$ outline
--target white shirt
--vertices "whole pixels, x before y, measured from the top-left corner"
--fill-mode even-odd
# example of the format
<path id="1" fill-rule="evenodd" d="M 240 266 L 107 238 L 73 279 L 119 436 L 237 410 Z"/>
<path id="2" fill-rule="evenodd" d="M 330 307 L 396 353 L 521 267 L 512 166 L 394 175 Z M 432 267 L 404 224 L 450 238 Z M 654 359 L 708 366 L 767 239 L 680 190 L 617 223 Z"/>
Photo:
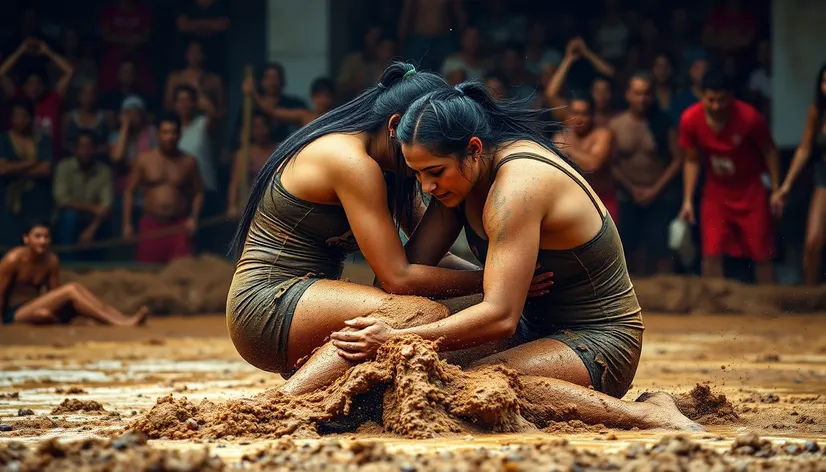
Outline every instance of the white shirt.
<path id="1" fill-rule="evenodd" d="M 213 191 L 217 190 L 217 185 L 214 164 L 212 160 L 212 154 L 211 143 L 207 125 L 208 121 L 205 116 L 201 115 L 194 118 L 188 126 L 183 126 L 178 148 L 182 151 L 193 156 L 197 162 L 203 183 L 205 191 Z"/>
<path id="2" fill-rule="evenodd" d="M 760 93 L 764 97 L 770 99 L 772 98 L 772 83 L 771 78 L 767 71 L 761 67 L 753 71 L 749 79 L 748 86 L 749 90 Z"/>

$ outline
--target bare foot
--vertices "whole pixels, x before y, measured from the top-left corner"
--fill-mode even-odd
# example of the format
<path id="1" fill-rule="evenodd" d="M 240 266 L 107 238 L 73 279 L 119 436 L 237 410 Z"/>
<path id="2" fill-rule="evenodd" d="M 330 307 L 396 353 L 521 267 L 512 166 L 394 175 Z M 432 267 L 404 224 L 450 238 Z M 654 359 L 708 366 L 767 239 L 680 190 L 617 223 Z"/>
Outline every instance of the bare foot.
<path id="1" fill-rule="evenodd" d="M 646 419 L 649 424 L 651 429 L 672 429 L 686 431 L 705 431 L 704 427 L 683 415 L 679 410 L 673 397 L 667 393 L 661 392 L 652 393 L 646 392 L 641 395 L 636 401 L 648 404 L 654 407 Z"/>
<path id="2" fill-rule="evenodd" d="M 145 306 L 142 306 L 135 314 L 130 320 L 130 326 L 141 326 L 145 324 L 149 313 L 149 309 Z"/>

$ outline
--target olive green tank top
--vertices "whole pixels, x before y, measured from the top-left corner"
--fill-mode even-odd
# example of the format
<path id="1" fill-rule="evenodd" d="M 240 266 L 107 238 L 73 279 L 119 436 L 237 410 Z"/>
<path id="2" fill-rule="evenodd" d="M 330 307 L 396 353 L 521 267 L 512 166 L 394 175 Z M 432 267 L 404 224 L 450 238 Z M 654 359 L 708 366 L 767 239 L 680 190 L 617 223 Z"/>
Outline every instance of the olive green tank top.
<path id="1" fill-rule="evenodd" d="M 641 310 L 628 273 L 623 248 L 616 227 L 609 214 L 604 216 L 596 199 L 582 182 L 563 166 L 545 157 L 531 153 L 515 153 L 502 159 L 494 169 L 493 178 L 501 166 L 515 159 L 532 159 L 549 164 L 563 172 L 571 178 L 585 191 L 602 219 L 602 227 L 593 239 L 575 248 L 563 250 L 539 249 L 537 260 L 542 271 L 553 271 L 554 284 L 546 295 L 527 299 L 523 316 L 531 325 L 548 332 L 566 328 L 594 324 L 619 322 L 642 327 Z M 462 209 L 467 240 L 474 254 L 484 263 L 488 248 L 488 241 L 477 235 L 467 221 L 466 215 Z"/>
<path id="2" fill-rule="evenodd" d="M 346 257 L 359 249 L 342 206 L 309 202 L 294 196 L 282 186 L 280 170 L 273 178 L 273 184 L 264 196 L 252 221 L 242 254 L 237 264 L 236 279 L 263 279 L 270 283 L 290 278 L 307 276 L 330 279 L 340 279 Z"/>

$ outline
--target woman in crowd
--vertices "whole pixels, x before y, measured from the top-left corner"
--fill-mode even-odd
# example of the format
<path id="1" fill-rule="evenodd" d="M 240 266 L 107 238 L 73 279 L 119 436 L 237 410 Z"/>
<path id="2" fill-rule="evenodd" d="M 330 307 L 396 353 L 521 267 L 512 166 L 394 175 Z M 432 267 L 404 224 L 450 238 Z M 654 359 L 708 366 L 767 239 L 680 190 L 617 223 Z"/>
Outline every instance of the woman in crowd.
<path id="1" fill-rule="evenodd" d="M 254 182 L 257 176 L 267 161 L 275 146 L 271 138 L 271 121 L 269 116 L 260 110 L 252 114 L 248 160 L 244 169 L 243 149 L 239 149 L 234 156 L 234 160 L 228 193 L 228 218 L 233 219 L 237 218 L 241 173 L 246 172 L 250 187 Z"/>
<path id="2" fill-rule="evenodd" d="M 97 85 L 93 82 L 85 82 L 80 87 L 78 97 L 78 106 L 64 115 L 62 127 L 63 131 L 63 152 L 70 156 L 74 155 L 79 134 L 83 131 L 91 133 L 99 145 L 95 152 L 100 155 L 106 156 L 108 152 L 109 129 L 104 112 L 98 107 L 97 94 Z"/>
<path id="3" fill-rule="evenodd" d="M 281 143 L 258 175 L 232 245 L 238 261 L 227 302 L 227 322 L 230 335 L 240 355 L 256 367 L 291 378 L 281 390 L 295 395 L 330 383 L 353 364 L 339 356 L 329 343 L 312 354 L 335 331 L 345 328 L 345 321 L 381 311 L 397 327 L 413 323 L 425 323 L 447 315 L 446 306 L 423 298 L 391 296 L 387 294 L 453 297 L 481 292 L 481 271 L 449 269 L 409 263 L 398 235 L 399 226 L 409 234 L 417 221 L 411 181 L 392 131 L 404 111 L 415 100 L 431 90 L 449 88 L 445 81 L 435 74 L 418 72 L 410 64 L 394 63 L 385 70 L 378 85 L 310 123 Z M 347 255 L 360 249 L 384 290 L 339 280 Z M 540 274 L 534 289 L 539 294 L 549 285 Z M 300 359 L 313 354 L 305 365 L 293 376 Z M 456 262 L 453 266 L 468 270 L 476 266 Z M 387 183 L 385 172 L 394 176 Z"/>
<path id="4" fill-rule="evenodd" d="M 427 193 L 434 199 L 408 244 L 406 252 L 411 263 L 429 265 L 439 261 L 463 226 L 473 251 L 484 264 L 484 300 L 450 316 L 425 324 L 411 324 L 401 329 L 376 316 L 346 320 L 347 329 L 333 333 L 332 338 L 340 356 L 354 362 L 371 358 L 384 341 L 397 334 L 414 334 L 436 342 L 443 351 L 461 351 L 455 360 L 468 367 L 501 363 L 526 375 L 521 380 L 534 387 L 537 401 L 574 405 L 579 420 L 611 426 L 697 430 L 702 428 L 681 414 L 670 396 L 656 393 L 637 403 L 618 400 L 630 389 L 639 361 L 644 329 L 639 305 L 627 269 L 619 235 L 609 213 L 574 165 L 560 154 L 546 135 L 539 111 L 493 101 L 483 85 L 470 82 L 454 88 L 436 90 L 411 105 L 395 129 L 406 161 Z M 536 262 L 558 273 L 553 289 L 544 295 L 525 301 Z"/>
<path id="5" fill-rule="evenodd" d="M 810 285 L 819 284 L 822 273 L 822 253 L 826 235 L 826 63 L 820 69 L 816 77 L 814 102 L 808 108 L 805 128 L 801 142 L 797 149 L 785 180 L 775 197 L 781 201 L 785 200 L 795 180 L 805 167 L 810 157 L 814 156 L 814 179 L 815 187 L 810 205 L 803 263 L 805 282 Z"/>
<path id="6" fill-rule="evenodd" d="M 61 285 L 59 281 L 60 264 L 57 256 L 50 251 L 51 235 L 47 225 L 40 223 L 35 223 L 26 228 L 23 237 L 24 245 L 10 250 L 0 261 L 0 305 L 4 324 L 13 323 L 44 324 L 66 323 L 76 316 L 81 316 L 93 319 L 106 324 L 121 326 L 132 326 L 143 324 L 148 314 L 147 308 L 143 307 L 133 316 L 129 317 L 101 301 L 82 285 L 74 282 Z"/>

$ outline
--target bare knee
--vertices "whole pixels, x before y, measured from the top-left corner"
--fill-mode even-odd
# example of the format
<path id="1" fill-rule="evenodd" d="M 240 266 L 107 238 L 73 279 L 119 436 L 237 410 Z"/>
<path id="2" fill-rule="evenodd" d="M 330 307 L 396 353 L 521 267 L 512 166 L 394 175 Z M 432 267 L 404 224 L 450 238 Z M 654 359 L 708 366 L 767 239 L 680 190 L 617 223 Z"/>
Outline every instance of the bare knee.
<path id="1" fill-rule="evenodd" d="M 85 289 L 82 286 L 82 285 L 76 282 L 69 282 L 62 285 L 57 289 L 59 290 L 68 297 L 73 299 L 83 294 Z"/>
<path id="2" fill-rule="evenodd" d="M 449 310 L 445 305 L 422 297 L 406 296 L 388 296 L 382 303 L 378 310 L 370 315 L 384 320 L 394 328 L 398 329 L 426 324 L 438 321 L 445 318 L 449 315 Z"/>

